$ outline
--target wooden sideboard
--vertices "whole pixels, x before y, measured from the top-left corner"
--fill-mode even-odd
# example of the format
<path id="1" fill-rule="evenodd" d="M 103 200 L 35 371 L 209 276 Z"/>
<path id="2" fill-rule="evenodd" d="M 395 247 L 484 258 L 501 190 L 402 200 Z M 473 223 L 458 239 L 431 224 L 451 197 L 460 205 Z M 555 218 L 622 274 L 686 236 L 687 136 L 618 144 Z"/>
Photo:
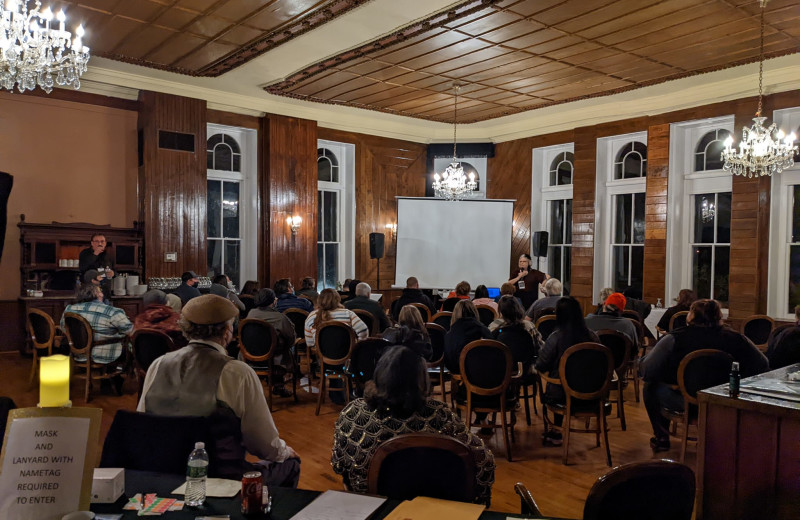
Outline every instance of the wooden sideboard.
<path id="1" fill-rule="evenodd" d="M 795 520 L 800 517 L 800 402 L 748 393 L 744 383 L 767 380 L 785 381 L 788 373 L 800 371 L 800 363 L 743 380 L 740 398 L 728 397 L 728 384 L 707 389 L 699 393 L 699 431 L 697 479 L 698 493 L 696 514 L 697 520 L 749 520 L 759 518 L 775 520 Z"/>

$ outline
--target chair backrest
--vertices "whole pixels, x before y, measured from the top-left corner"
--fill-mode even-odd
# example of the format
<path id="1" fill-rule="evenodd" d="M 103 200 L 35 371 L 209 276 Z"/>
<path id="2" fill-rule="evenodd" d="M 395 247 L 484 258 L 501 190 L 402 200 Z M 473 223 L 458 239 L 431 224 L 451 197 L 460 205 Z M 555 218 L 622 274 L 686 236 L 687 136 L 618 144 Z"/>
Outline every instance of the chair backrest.
<path id="1" fill-rule="evenodd" d="M 540 318 L 544 316 L 555 315 L 555 307 L 545 307 L 540 309 L 536 309 L 533 316 L 534 322 Z"/>
<path id="2" fill-rule="evenodd" d="M 288 317 L 294 326 L 295 332 L 297 338 L 304 338 L 304 334 L 305 322 L 309 314 L 309 312 L 305 310 L 297 308 L 289 308 L 283 311 L 282 313 Z"/>
<path id="3" fill-rule="evenodd" d="M 425 304 L 417 302 L 413 302 L 413 303 L 408 304 L 418 309 L 421 315 L 423 322 L 426 322 L 430 321 L 431 313 L 429 308 Z"/>
<path id="4" fill-rule="evenodd" d="M 625 334 L 616 330 L 606 329 L 595 331 L 602 344 L 611 350 L 614 362 L 614 369 L 620 377 L 621 375 L 621 369 L 627 364 L 631 358 L 631 354 L 633 346 L 632 340 Z"/>
<path id="5" fill-rule="evenodd" d="M 513 363 L 510 349 L 500 341 L 483 339 L 473 341 L 467 344 L 462 351 L 459 358 L 460 373 L 464 382 L 467 392 L 479 395 L 503 395 L 510 383 Z"/>
<path id="6" fill-rule="evenodd" d="M 347 324 L 336 321 L 327 321 L 317 327 L 315 344 L 316 348 L 325 364 L 334 366 L 343 365 L 350 357 L 356 342 L 356 335 L 352 328 Z"/>
<path id="7" fill-rule="evenodd" d="M 596 400 L 608 396 L 614 364 L 613 356 L 610 349 L 599 343 L 591 342 L 583 342 L 572 346 L 565 351 L 561 358 L 559 366 L 559 372 L 563 389 L 568 398 L 572 398 L 584 400 Z"/>
<path id="8" fill-rule="evenodd" d="M 452 312 L 448 311 L 442 311 L 434 314 L 431 318 L 431 322 L 441 326 L 447 331 L 449 331 L 451 324 L 452 316 Z"/>
<path id="9" fill-rule="evenodd" d="M 240 347 L 240 351 L 245 362 L 250 363 L 263 363 L 269 360 L 273 356 L 275 347 L 277 344 L 277 333 L 272 325 L 263 320 L 257 319 L 244 319 L 239 322 L 238 333 L 238 338 Z"/>
<path id="10" fill-rule="evenodd" d="M 366 325 L 369 332 L 369 335 L 374 336 L 378 333 L 377 328 L 377 321 L 373 315 L 373 314 L 366 310 L 362 309 L 353 309 L 353 311 L 364 323 Z"/>
<path id="11" fill-rule="evenodd" d="M 420 496 L 467 502 L 473 502 L 475 497 L 476 477 L 477 470 L 470 448 L 462 442 L 447 436 L 431 433 L 414 433 L 400 435 L 381 443 L 373 454 L 368 471 L 367 493 L 389 497 L 390 499 L 407 500 Z"/>
<path id="12" fill-rule="evenodd" d="M 388 341 L 382 338 L 377 338 L 373 337 L 357 341 L 353 349 L 350 359 L 349 369 L 357 383 L 362 385 L 373 378 L 376 365 L 387 348 L 391 346 Z"/>
<path id="13" fill-rule="evenodd" d="M 689 312 L 687 311 L 679 311 L 672 316 L 669 323 L 668 328 L 668 332 L 678 328 L 685 327 L 687 324 L 686 320 Z"/>
<path id="14" fill-rule="evenodd" d="M 437 365 L 442 362 L 444 355 L 444 348 L 445 338 L 447 331 L 444 327 L 435 323 L 426 323 L 425 325 L 428 333 L 432 348 L 432 353 L 429 365 Z"/>
<path id="15" fill-rule="evenodd" d="M 636 338 L 632 338 L 634 341 L 634 346 L 633 344 L 631 355 L 635 357 L 635 353 L 637 352 L 639 347 L 643 344 L 645 337 L 644 328 L 641 322 L 631 317 L 628 317 L 629 320 L 633 325 L 636 330 Z"/>
<path id="16" fill-rule="evenodd" d="M 764 315 L 752 315 L 743 321 L 741 327 L 741 332 L 757 346 L 765 345 L 774 326 L 774 321 L 771 317 Z"/>
<path id="17" fill-rule="evenodd" d="M 55 336 L 55 324 L 52 318 L 45 312 L 39 309 L 33 308 L 29 308 L 27 316 L 27 323 L 28 329 L 34 348 L 39 349 L 46 349 L 51 347 Z"/>
<path id="18" fill-rule="evenodd" d="M 637 311 L 630 309 L 624 309 L 622 312 L 622 316 L 624 317 L 633 319 L 640 323 L 642 322 L 642 320 L 641 316 Z"/>
<path id="19" fill-rule="evenodd" d="M 730 354 L 717 349 L 700 349 L 692 352 L 683 358 L 678 368 L 678 384 L 687 405 L 698 405 L 697 393 L 701 390 L 728 382 L 733 358 Z"/>
<path id="20" fill-rule="evenodd" d="M 105 440 L 99 467 L 121 467 L 138 470 L 174 474 L 186 474 L 186 461 L 196 442 L 205 442 L 210 460 L 209 468 L 210 476 L 223 476 L 229 478 L 240 478 L 244 463 L 245 452 L 241 445 L 241 428 L 239 420 L 231 415 L 226 416 L 217 414 L 208 417 L 190 416 L 165 416 L 118 409 Z"/>
<path id="21" fill-rule="evenodd" d="M 449 297 L 443 301 L 442 305 L 441 310 L 445 312 L 452 312 L 457 304 L 461 299 L 456 297 Z"/>
<path id="22" fill-rule="evenodd" d="M 695 491 L 695 477 L 693 472 L 688 466 L 669 460 L 656 460 L 630 463 L 615 468 L 599 478 L 591 489 L 585 503 L 583 520 L 690 520 L 694 509 Z"/>
<path id="23" fill-rule="evenodd" d="M 478 312 L 478 319 L 486 326 L 493 322 L 497 317 L 497 313 L 493 308 L 488 305 L 477 305 L 476 308 Z"/>
<path id="24" fill-rule="evenodd" d="M 506 345 L 510 350 L 512 354 L 513 363 L 520 362 L 527 368 L 534 360 L 537 354 L 536 350 L 536 346 L 530 333 L 522 325 L 517 326 L 503 326 L 496 331 L 495 339 Z"/>
<path id="25" fill-rule="evenodd" d="M 556 315 L 545 315 L 538 319 L 535 323 L 535 325 L 542 337 L 543 341 L 546 341 L 550 334 L 555 330 L 556 326 Z"/>
<path id="26" fill-rule="evenodd" d="M 171 351 L 175 350 L 175 345 L 171 337 L 162 331 L 154 329 L 143 328 L 135 331 L 132 337 L 132 344 L 134 360 L 139 369 L 146 373 L 153 361 L 159 357 Z"/>
<path id="27" fill-rule="evenodd" d="M 87 320 L 82 316 L 78 314 L 66 311 L 63 315 L 65 325 L 64 330 L 66 336 L 69 344 L 71 353 L 74 355 L 88 356 L 92 344 L 93 336 L 93 332 L 91 327 Z"/>
<path id="28" fill-rule="evenodd" d="M 254 300 L 254 295 L 239 295 L 238 297 L 245 307 L 245 310 L 240 313 L 241 318 L 246 317 L 250 310 L 251 310 L 255 307 Z"/>

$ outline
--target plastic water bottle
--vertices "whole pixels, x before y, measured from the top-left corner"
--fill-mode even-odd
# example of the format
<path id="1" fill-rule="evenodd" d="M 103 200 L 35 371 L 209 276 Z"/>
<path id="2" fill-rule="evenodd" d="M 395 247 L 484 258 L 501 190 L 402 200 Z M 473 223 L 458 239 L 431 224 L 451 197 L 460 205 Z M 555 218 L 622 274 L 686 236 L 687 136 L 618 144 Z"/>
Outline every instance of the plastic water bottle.
<path id="1" fill-rule="evenodd" d="M 208 472 L 209 457 L 204 447 L 204 442 L 196 442 L 195 447 L 188 459 L 186 480 L 185 503 L 187 506 L 198 507 L 204 503 L 206 496 L 206 480 Z"/>
<path id="2" fill-rule="evenodd" d="M 729 375 L 729 395 L 734 398 L 739 397 L 740 391 L 740 368 L 738 362 L 732 362 L 731 371 Z"/>

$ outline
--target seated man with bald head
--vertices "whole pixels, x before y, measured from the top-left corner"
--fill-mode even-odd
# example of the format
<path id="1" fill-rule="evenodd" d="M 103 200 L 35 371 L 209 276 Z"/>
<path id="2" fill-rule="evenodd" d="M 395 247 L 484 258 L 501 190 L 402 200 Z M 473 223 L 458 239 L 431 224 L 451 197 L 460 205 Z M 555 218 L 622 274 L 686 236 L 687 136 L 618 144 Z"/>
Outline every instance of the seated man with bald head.
<path id="1" fill-rule="evenodd" d="M 344 305 L 346 309 L 353 310 L 365 310 L 372 314 L 378 325 L 378 331 L 382 332 L 391 325 L 384 309 L 381 304 L 375 301 L 370 298 L 371 292 L 371 288 L 369 284 L 362 282 L 355 287 L 355 296 L 347 300 Z"/>
<path id="2" fill-rule="evenodd" d="M 416 277 L 408 277 L 406 287 L 402 292 L 400 298 L 394 301 L 391 308 L 391 314 L 394 320 L 398 322 L 401 309 L 406 305 L 413 303 L 422 303 L 428 307 L 431 314 L 435 314 L 436 310 L 431 299 L 420 290 L 418 281 Z"/>
<path id="3" fill-rule="evenodd" d="M 229 431 L 238 424 L 237 434 L 214 440 L 232 452 L 238 447 L 258 457 L 255 469 L 260 470 L 265 484 L 296 487 L 299 478 L 300 462 L 298 455 L 280 437 L 268 407 L 260 380 L 251 367 L 245 363 L 228 357 L 225 348 L 233 337 L 233 321 L 239 314 L 238 309 L 226 298 L 210 294 L 193 298 L 184 306 L 179 323 L 190 344 L 156 359 L 148 370 L 137 411 L 169 416 L 213 416 L 225 418 Z M 249 468 L 246 463 L 238 465 L 231 463 L 231 467 L 225 469 L 227 478 L 238 478 Z M 241 446 L 232 446 L 240 439 Z"/>

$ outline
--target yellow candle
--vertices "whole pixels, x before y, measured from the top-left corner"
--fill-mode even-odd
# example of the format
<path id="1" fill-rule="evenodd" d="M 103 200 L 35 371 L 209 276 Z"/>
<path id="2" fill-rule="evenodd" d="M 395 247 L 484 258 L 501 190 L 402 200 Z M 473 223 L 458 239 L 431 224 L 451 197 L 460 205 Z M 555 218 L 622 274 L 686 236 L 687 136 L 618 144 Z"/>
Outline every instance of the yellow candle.
<path id="1" fill-rule="evenodd" d="M 69 357 L 59 354 L 40 358 L 40 407 L 60 407 L 70 405 L 69 393 L 70 393 L 69 375 L 70 369 Z"/>

